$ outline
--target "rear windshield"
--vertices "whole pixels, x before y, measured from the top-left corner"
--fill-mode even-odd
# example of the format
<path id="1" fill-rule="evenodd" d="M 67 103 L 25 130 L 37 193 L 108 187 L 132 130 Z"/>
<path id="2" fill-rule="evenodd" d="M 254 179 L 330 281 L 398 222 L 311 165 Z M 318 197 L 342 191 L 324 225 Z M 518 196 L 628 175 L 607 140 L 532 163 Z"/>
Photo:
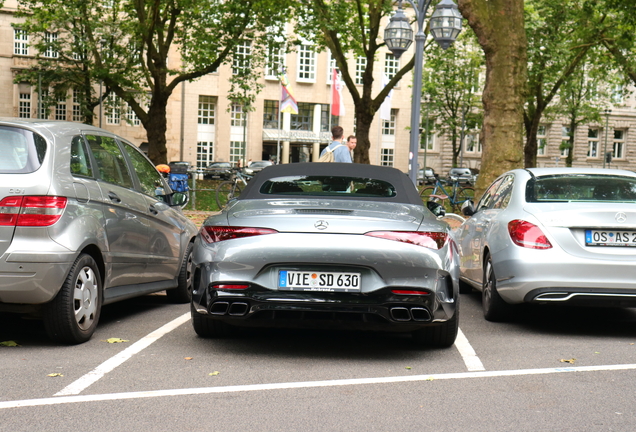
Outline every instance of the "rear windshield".
<path id="1" fill-rule="evenodd" d="M 46 141 L 41 136 L 30 131 L 18 128 L 8 127 L 0 127 L 0 173 L 27 173 L 34 172 L 40 167 L 46 153 Z"/>
<path id="2" fill-rule="evenodd" d="M 578 201 L 601 202 L 605 201 L 624 202 L 636 202 L 636 177 L 580 174 L 576 175 L 568 175 L 540 176 L 528 182 L 525 199 L 529 202 L 563 202 Z"/>
<path id="3" fill-rule="evenodd" d="M 383 180 L 367 178 L 336 176 L 288 176 L 269 179 L 264 182 L 260 189 L 260 194 L 272 195 L 315 196 L 350 197 L 396 197 L 396 190 L 393 185 Z"/>

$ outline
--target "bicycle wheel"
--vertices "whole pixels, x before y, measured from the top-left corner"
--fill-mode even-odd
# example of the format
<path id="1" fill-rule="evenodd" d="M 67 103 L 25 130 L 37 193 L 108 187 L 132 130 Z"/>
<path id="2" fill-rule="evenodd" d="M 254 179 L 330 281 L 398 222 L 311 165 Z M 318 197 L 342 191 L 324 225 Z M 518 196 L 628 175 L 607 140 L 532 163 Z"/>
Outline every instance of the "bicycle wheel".
<path id="1" fill-rule="evenodd" d="M 437 202 L 440 200 L 436 197 L 432 198 L 430 196 L 435 194 L 435 187 L 429 186 L 423 188 L 420 193 L 420 196 L 425 205 L 428 201 L 432 201 Z"/>
<path id="2" fill-rule="evenodd" d="M 456 195 L 452 207 L 453 212 L 460 213 L 462 204 L 466 201 L 474 199 L 474 188 L 470 187 L 465 187 L 460 190 Z"/>
<path id="3" fill-rule="evenodd" d="M 217 186 L 216 193 L 216 201 L 220 211 L 230 200 L 239 196 L 242 191 L 241 186 L 233 181 L 223 181 Z"/>

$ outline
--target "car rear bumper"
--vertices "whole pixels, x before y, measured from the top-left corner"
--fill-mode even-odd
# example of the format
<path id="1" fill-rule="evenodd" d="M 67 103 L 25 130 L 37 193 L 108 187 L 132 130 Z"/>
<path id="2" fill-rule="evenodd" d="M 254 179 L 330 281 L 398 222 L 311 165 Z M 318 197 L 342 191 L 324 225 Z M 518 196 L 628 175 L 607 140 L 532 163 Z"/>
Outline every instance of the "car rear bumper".
<path id="1" fill-rule="evenodd" d="M 497 289 L 503 299 L 510 303 L 549 303 L 602 305 L 636 305 L 636 267 L 633 261 L 597 260 L 574 257 L 561 253 L 558 258 L 549 252 L 542 255 L 542 251 L 534 251 L 517 256 L 511 256 L 509 248 L 493 256 L 493 264 L 497 280 Z"/>
<path id="2" fill-rule="evenodd" d="M 41 304 L 51 301 L 60 289 L 73 262 L 74 254 L 57 253 L 53 254 L 39 253 L 13 253 L 3 255 L 0 259 L 0 304 L 3 304 L 3 309 L 7 308 L 9 304 Z"/>
<path id="3" fill-rule="evenodd" d="M 452 299 L 441 304 L 433 293 L 427 296 L 409 296 L 395 295 L 388 289 L 370 296 L 368 295 L 345 293 L 296 293 L 271 291 L 254 285 L 247 290 L 240 292 L 231 292 L 210 288 L 196 291 L 193 297 L 193 310 L 212 319 L 220 320 L 236 326 L 257 327 L 343 328 L 364 330 L 405 332 L 414 331 L 423 327 L 446 321 L 454 316 L 456 303 Z"/>

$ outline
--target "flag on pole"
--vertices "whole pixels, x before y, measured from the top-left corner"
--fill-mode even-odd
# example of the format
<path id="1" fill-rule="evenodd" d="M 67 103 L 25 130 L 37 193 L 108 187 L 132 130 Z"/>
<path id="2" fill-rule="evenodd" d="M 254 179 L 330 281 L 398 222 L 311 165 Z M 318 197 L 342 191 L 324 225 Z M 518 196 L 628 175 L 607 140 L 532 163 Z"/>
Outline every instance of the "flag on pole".
<path id="1" fill-rule="evenodd" d="M 298 106 L 294 96 L 288 79 L 284 72 L 279 76 L 282 86 L 282 94 L 280 107 L 280 111 L 284 113 L 286 112 L 292 114 L 298 114 Z"/>
<path id="2" fill-rule="evenodd" d="M 344 101 L 342 95 L 343 83 L 339 76 L 336 68 L 334 66 L 332 77 L 332 99 L 331 114 L 334 116 L 341 116 L 345 115 L 345 110 Z"/>
<path id="3" fill-rule="evenodd" d="M 391 101 L 393 90 L 391 90 L 385 98 L 380 108 L 380 118 L 383 120 L 391 121 Z M 383 88 L 387 86 L 389 82 L 388 77 L 383 73 L 382 85 L 383 83 Z"/>

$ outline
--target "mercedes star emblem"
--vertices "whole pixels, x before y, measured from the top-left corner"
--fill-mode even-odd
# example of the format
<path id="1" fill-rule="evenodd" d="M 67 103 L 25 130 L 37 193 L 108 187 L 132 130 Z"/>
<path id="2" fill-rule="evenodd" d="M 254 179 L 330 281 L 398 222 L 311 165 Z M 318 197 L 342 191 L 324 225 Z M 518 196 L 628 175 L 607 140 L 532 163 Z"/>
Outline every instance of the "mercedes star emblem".
<path id="1" fill-rule="evenodd" d="M 618 212 L 615 216 L 615 220 L 620 223 L 622 223 L 626 221 L 627 219 L 627 215 L 623 212 Z"/>
<path id="2" fill-rule="evenodd" d="M 319 220 L 314 224 L 315 228 L 316 228 L 320 230 L 325 230 L 328 226 L 328 222 L 324 220 Z"/>

